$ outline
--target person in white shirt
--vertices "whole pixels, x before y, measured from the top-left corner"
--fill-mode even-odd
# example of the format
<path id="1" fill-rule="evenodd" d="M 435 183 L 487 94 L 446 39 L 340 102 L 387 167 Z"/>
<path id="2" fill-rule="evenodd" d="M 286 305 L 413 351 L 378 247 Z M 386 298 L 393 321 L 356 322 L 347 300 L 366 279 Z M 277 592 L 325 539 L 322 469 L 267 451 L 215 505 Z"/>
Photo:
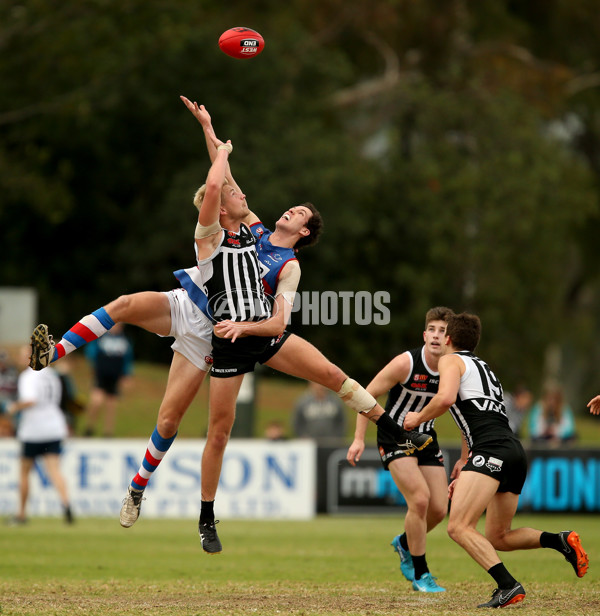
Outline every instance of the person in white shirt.
<path id="1" fill-rule="evenodd" d="M 29 493 L 29 476 L 37 457 L 42 457 L 47 474 L 58 493 L 64 510 L 65 522 L 72 523 L 73 519 L 65 480 L 59 465 L 62 442 L 68 435 L 68 428 L 64 414 L 59 405 L 61 398 L 61 382 L 53 368 L 46 368 L 40 371 L 35 371 L 29 367 L 30 348 L 26 346 L 21 349 L 19 357 L 20 363 L 24 368 L 19 376 L 17 400 L 11 403 L 7 409 L 10 414 L 20 413 L 16 437 L 22 445 L 20 471 L 20 489 L 19 512 L 13 521 L 17 524 L 26 523 L 26 509 Z"/>

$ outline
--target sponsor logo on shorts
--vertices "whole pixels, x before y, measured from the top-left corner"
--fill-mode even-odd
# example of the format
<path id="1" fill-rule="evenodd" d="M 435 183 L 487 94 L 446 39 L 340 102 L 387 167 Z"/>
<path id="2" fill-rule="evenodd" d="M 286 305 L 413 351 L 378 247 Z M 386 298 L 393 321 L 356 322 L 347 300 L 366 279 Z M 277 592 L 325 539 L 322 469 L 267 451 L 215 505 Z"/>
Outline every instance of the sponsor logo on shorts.
<path id="1" fill-rule="evenodd" d="M 490 456 L 486 465 L 487 468 L 492 472 L 500 472 L 502 469 L 503 461 L 494 457 Z"/>
<path id="2" fill-rule="evenodd" d="M 270 342 L 270 346 L 275 346 L 280 343 L 280 342 L 283 337 L 284 333 L 282 333 L 276 337 L 272 338 Z"/>
<path id="3" fill-rule="evenodd" d="M 206 364 L 213 364 L 213 360 L 214 361 L 212 356 L 205 356 L 204 360 Z"/>
<path id="4" fill-rule="evenodd" d="M 403 445 L 397 444 L 402 448 L 392 451 L 386 453 L 382 447 L 379 447 L 379 451 L 382 462 L 386 462 L 387 460 L 401 456 L 407 457 L 411 455 L 414 450 L 414 446 L 407 445 Z"/>
<path id="5" fill-rule="evenodd" d="M 485 464 L 485 460 L 484 456 L 478 455 L 477 455 L 473 458 L 472 462 L 473 466 L 477 467 L 481 467 Z"/>
<path id="6" fill-rule="evenodd" d="M 216 373 L 233 373 L 237 372 L 238 368 L 215 368 L 213 365 L 212 371 Z"/>

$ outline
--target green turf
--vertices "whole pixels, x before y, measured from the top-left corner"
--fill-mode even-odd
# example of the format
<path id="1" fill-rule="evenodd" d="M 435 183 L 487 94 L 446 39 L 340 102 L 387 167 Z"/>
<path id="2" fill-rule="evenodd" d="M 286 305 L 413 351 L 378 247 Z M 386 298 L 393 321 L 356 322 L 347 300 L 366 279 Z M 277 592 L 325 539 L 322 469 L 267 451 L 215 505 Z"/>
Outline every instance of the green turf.
<path id="1" fill-rule="evenodd" d="M 14 615 L 149 614 L 318 614 L 337 616 L 344 614 L 473 614 L 476 603 L 486 599 L 493 588 L 492 580 L 446 535 L 444 522 L 428 536 L 428 559 L 431 570 L 448 593 L 432 596 L 415 593 L 399 573 L 397 557 L 388 543 L 402 529 L 401 516 L 319 517 L 309 522 L 269 522 L 225 520 L 218 526 L 224 546 L 224 554 L 213 556 L 202 553 L 194 520 L 141 520 L 131 529 L 123 530 L 115 519 L 81 519 L 72 527 L 65 526 L 61 520 L 33 518 L 26 527 L 0 527 L 0 615 Z M 518 515 L 515 526 L 527 525 L 554 531 L 572 527 L 579 532 L 592 564 L 586 578 L 578 579 L 564 559 L 553 550 L 535 550 L 503 554 L 505 564 L 529 591 L 525 603 L 509 609 L 521 609 L 523 614 L 588 615 L 600 613 L 600 584 L 593 570 L 600 550 L 600 532 L 596 516 L 542 516 Z"/>

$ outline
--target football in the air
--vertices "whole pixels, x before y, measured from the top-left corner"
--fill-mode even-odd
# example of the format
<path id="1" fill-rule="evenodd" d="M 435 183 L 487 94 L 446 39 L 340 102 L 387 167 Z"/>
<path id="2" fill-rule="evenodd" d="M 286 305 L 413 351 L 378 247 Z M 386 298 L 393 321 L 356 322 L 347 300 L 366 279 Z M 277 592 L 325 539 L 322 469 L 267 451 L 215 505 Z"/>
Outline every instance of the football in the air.
<path id="1" fill-rule="evenodd" d="M 257 31 L 244 27 L 235 27 L 229 29 L 222 34 L 219 39 L 219 48 L 226 54 L 234 58 L 241 59 L 252 58 L 261 53 L 264 47 L 264 39 Z"/>

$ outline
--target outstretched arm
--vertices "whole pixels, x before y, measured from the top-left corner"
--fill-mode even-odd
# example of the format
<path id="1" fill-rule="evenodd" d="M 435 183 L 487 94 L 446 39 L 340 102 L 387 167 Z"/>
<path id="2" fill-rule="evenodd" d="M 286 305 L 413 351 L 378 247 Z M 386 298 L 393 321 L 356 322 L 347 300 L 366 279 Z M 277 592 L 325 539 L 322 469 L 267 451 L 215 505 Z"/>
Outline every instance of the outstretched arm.
<path id="1" fill-rule="evenodd" d="M 206 183 L 206 191 L 201 205 L 199 210 L 198 221 L 200 225 L 207 227 L 219 221 L 222 189 L 223 189 L 224 178 L 228 157 L 232 150 L 232 146 L 229 141 L 225 144 L 215 139 L 215 146 L 217 150 L 217 154 L 207 176 Z"/>
<path id="2" fill-rule="evenodd" d="M 197 102 L 192 102 L 184 96 L 179 96 L 188 109 L 194 116 L 202 126 L 205 138 L 207 149 L 211 162 L 214 163 L 217 153 L 217 149 L 215 146 L 215 141 L 219 141 L 215 133 L 210 116 L 204 105 L 198 105 Z M 225 170 L 225 177 L 228 183 L 238 192 L 243 192 L 232 176 L 231 169 L 228 161 Z M 259 221 L 259 217 L 250 211 L 242 222 L 249 226 Z"/>
<path id="3" fill-rule="evenodd" d="M 445 412 L 455 403 L 458 393 L 464 364 L 458 356 L 453 354 L 441 357 L 438 366 L 440 377 L 438 392 L 422 410 L 418 413 L 412 411 L 406 414 L 403 425 L 404 429 L 409 430 L 414 429 L 423 422 L 439 417 Z"/>
<path id="4" fill-rule="evenodd" d="M 201 227 L 208 227 L 218 224 L 220 216 L 221 200 L 226 171 L 228 167 L 228 158 L 233 148 L 230 141 L 224 143 L 215 136 L 214 132 L 210 131 L 206 134 L 207 143 L 209 140 L 214 151 L 214 158 L 206 179 L 204 196 L 199 208 L 198 223 Z M 198 259 L 204 259 L 214 251 L 222 236 L 212 233 L 206 236 L 196 234 L 196 243 L 198 251 Z M 197 103 L 192 107 L 199 110 Z M 185 97 L 181 97 L 185 101 L 189 102 Z"/>

